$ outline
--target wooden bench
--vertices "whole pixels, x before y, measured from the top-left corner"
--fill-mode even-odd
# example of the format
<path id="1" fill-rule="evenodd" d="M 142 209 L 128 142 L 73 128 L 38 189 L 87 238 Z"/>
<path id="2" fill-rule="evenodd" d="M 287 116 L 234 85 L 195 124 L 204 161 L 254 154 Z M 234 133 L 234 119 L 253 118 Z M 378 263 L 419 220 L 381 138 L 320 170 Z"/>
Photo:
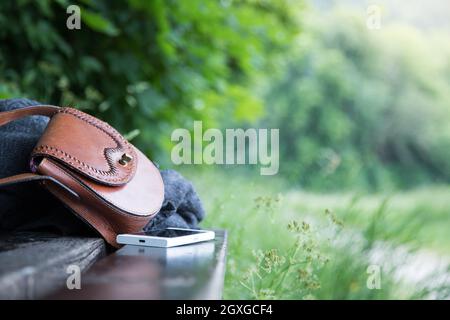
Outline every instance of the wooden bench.
<path id="1" fill-rule="evenodd" d="M 217 230 L 215 241 L 201 243 L 165 249 L 148 247 L 126 246 L 108 255 L 104 240 L 96 238 L 59 237 L 50 234 L 36 233 L 14 233 L 0 236 L 0 299 L 220 299 L 222 295 L 225 270 L 227 235 L 225 231 Z M 69 266 L 74 266 L 81 271 L 81 289 L 68 289 L 66 281 L 73 273 Z"/>

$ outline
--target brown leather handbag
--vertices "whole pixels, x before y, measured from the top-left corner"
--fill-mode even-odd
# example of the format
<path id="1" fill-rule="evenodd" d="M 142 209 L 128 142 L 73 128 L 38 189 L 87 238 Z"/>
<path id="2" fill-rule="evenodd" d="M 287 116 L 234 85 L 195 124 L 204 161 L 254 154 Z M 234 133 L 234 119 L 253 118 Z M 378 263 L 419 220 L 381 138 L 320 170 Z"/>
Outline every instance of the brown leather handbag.
<path id="1" fill-rule="evenodd" d="M 110 245 L 117 247 L 116 234 L 138 232 L 159 212 L 164 198 L 164 185 L 159 171 L 149 159 L 108 124 L 76 109 L 45 105 L 12 110 L 0 113 L 0 126 L 25 116 L 38 115 L 50 117 L 48 125 L 31 155 L 30 164 L 31 173 L 26 173 L 6 178 L 0 179 L 0 186 L 29 181 L 38 181 L 82 219 L 98 231 Z"/>

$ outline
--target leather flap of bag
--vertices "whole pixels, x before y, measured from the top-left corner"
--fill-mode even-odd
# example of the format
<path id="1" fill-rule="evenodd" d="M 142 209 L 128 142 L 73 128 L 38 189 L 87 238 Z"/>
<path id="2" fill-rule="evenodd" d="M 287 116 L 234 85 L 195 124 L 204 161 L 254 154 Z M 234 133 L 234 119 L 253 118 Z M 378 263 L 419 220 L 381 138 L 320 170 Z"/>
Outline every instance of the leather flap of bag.
<path id="1" fill-rule="evenodd" d="M 99 183 L 112 186 L 119 186 L 128 183 L 134 176 L 137 165 L 137 157 L 134 149 L 116 130 L 106 123 L 98 119 L 73 108 L 61 108 L 59 112 L 53 116 L 32 154 L 33 159 L 44 156 L 54 159 L 81 174 Z"/>

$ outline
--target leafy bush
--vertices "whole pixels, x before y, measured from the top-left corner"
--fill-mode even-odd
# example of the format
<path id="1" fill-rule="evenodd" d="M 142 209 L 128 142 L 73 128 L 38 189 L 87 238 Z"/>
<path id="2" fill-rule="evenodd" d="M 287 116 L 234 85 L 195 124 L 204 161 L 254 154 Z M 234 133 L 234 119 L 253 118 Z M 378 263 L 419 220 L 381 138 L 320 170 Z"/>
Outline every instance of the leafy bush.
<path id="1" fill-rule="evenodd" d="M 250 88 L 252 79 L 269 67 L 274 56 L 284 50 L 298 29 L 287 0 L 191 1 L 135 0 L 117 1 L 95 0 L 73 1 L 63 0 L 1 1 L 0 6 L 0 98 L 23 96 L 58 105 L 73 105 L 91 112 L 114 125 L 124 133 L 138 134 L 135 143 L 161 161 L 167 160 L 158 152 L 170 145 L 170 132 L 177 127 L 192 127 L 192 118 L 212 123 L 225 112 L 239 119 L 253 119 L 262 112 L 262 102 Z M 67 5 L 77 4 L 81 7 L 82 30 L 66 29 Z"/>
<path id="2" fill-rule="evenodd" d="M 350 188 L 374 189 L 415 186 L 422 183 L 450 181 L 449 151 L 450 147 L 450 97 L 449 64 L 450 50 L 447 33 L 433 33 L 432 37 L 410 27 L 385 25 L 380 31 L 370 31 L 361 16 L 347 11 L 335 10 L 330 13 L 312 14 L 283 75 L 272 89 L 268 99 L 269 116 L 263 126 L 280 127 L 281 173 L 292 181 L 311 188 L 320 190 Z"/>
<path id="3" fill-rule="evenodd" d="M 169 164 L 170 133 L 177 127 L 192 128 L 192 120 L 204 120 L 204 127 L 247 126 L 266 115 L 260 126 L 280 128 L 280 173 L 290 181 L 308 188 L 323 190 L 350 188 L 369 190 L 414 186 L 422 183 L 450 181 L 449 55 L 448 33 L 426 35 L 413 28 L 387 25 L 379 32 L 368 31 L 361 16 L 339 11 L 328 13 L 306 12 L 298 1 L 282 0 L 165 1 L 129 0 L 124 1 L 86 0 L 76 2 L 81 8 L 82 30 L 68 30 L 66 26 L 68 0 L 23 0 L 0 2 L 0 99 L 23 96 L 58 105 L 74 105 L 90 112 L 111 123 L 148 154 L 163 164 Z M 299 22 L 304 23 L 304 32 L 299 34 Z"/>

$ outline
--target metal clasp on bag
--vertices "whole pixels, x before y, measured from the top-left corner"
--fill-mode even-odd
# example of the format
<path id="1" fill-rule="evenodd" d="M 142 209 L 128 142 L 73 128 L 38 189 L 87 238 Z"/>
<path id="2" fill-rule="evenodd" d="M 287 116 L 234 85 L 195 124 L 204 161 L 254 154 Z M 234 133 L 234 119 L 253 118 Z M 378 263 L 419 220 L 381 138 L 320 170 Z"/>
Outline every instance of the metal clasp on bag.
<path id="1" fill-rule="evenodd" d="M 130 154 L 124 153 L 121 158 L 118 162 L 123 166 L 125 166 L 134 159 L 133 158 Z"/>

